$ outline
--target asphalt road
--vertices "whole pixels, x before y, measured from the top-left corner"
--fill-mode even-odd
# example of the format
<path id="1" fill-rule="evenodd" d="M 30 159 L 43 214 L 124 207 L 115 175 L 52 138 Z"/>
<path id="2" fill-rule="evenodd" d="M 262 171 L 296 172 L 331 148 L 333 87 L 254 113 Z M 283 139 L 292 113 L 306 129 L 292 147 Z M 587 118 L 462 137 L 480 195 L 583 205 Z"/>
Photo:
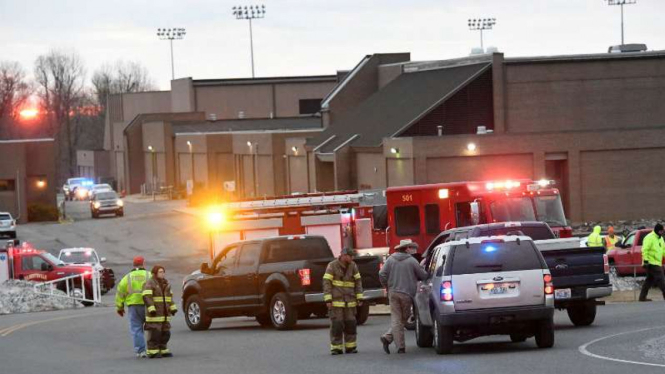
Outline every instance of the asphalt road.
<path id="1" fill-rule="evenodd" d="M 413 332 L 407 332 L 407 355 L 383 354 L 378 338 L 390 324 L 388 316 L 372 316 L 366 325 L 359 328 L 359 355 L 333 357 L 329 355 L 328 323 L 326 319 L 301 320 L 294 331 L 281 332 L 260 327 L 253 319 L 241 318 L 216 320 L 208 332 L 191 332 L 186 326 L 181 311 L 174 320 L 171 348 L 177 357 L 170 359 L 138 360 L 133 357 L 126 319 L 118 318 L 111 306 L 65 311 L 0 316 L 0 373 L 116 373 L 153 372 L 162 374 L 191 372 L 204 373 L 393 373 L 624 373 L 632 371 L 662 373 L 665 365 L 665 303 L 659 301 L 651 303 L 613 304 L 601 307 L 595 324 L 587 328 L 574 328 L 564 312 L 556 312 L 556 341 L 554 349 L 536 349 L 534 340 L 516 344 L 501 336 L 477 339 L 457 345 L 454 354 L 440 357 L 431 349 L 417 349 Z M 32 224 L 19 227 L 19 237 L 54 253 L 65 247 L 92 246 L 109 259 L 109 263 L 120 275 L 131 267 L 131 258 L 137 254 L 145 255 L 149 266 L 158 262 L 167 265 L 167 275 L 178 298 L 182 275 L 189 273 L 205 258 L 207 241 L 196 218 L 177 212 L 184 202 L 127 203 L 125 217 L 91 220 L 86 202 L 72 202 L 66 207 L 76 222 L 68 224 Z M 104 299 L 106 303 L 112 303 L 113 292 Z"/>
<path id="2" fill-rule="evenodd" d="M 157 372 L 161 374 L 194 372 L 201 373 L 385 373 L 588 373 L 625 373 L 638 370 L 642 373 L 662 373 L 665 365 L 663 302 L 648 304 L 615 304 L 602 307 L 597 322 L 589 328 L 573 328 L 564 313 L 556 313 L 556 343 L 553 349 L 537 350 L 533 338 L 521 343 L 511 343 L 507 337 L 481 338 L 457 345 L 452 355 L 439 356 L 431 349 L 416 348 L 414 333 L 407 333 L 407 355 L 384 354 L 377 338 L 389 324 L 388 316 L 371 316 L 367 325 L 359 328 L 359 355 L 332 356 L 328 352 L 328 322 L 324 319 L 300 321 L 296 330 L 283 332 L 261 327 L 252 320 L 243 318 L 216 320 L 208 332 L 192 332 L 187 329 L 181 313 L 174 320 L 171 348 L 176 357 L 169 359 L 133 359 L 126 320 L 116 316 L 111 308 L 90 308 L 83 310 L 5 316 L 0 318 L 0 359 L 3 373 L 112 373 Z"/>

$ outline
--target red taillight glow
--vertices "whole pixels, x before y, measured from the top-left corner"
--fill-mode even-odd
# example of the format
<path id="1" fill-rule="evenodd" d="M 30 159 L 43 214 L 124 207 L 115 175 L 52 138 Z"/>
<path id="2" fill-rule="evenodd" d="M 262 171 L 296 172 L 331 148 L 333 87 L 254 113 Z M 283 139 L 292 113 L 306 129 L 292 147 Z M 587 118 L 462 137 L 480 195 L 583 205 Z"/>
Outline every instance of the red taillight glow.
<path id="1" fill-rule="evenodd" d="M 453 294 L 452 283 L 449 281 L 444 281 L 441 286 L 440 295 L 441 302 L 442 301 L 447 301 L 445 302 L 453 301 Z"/>
<path id="2" fill-rule="evenodd" d="M 379 271 L 381 271 L 384 265 L 383 261 L 382 263 L 381 261 L 378 266 L 379 266 Z"/>
<path id="3" fill-rule="evenodd" d="M 609 274 L 610 272 L 610 268 L 608 255 L 606 254 L 603 255 L 604 263 L 604 272 L 605 274 Z"/>
<path id="4" fill-rule="evenodd" d="M 543 276 L 544 286 L 544 290 L 546 295 L 552 295 L 554 292 L 554 287 L 552 283 L 552 277 L 550 274 L 546 274 Z"/>
<path id="5" fill-rule="evenodd" d="M 562 238 L 571 238 L 572 236 L 572 229 L 566 228 L 559 230 L 559 237 Z"/>
<path id="6" fill-rule="evenodd" d="M 303 286 L 307 286 L 311 285 L 311 279 L 310 275 L 311 275 L 310 269 L 299 269 L 298 271 L 300 278 L 302 287 Z"/>

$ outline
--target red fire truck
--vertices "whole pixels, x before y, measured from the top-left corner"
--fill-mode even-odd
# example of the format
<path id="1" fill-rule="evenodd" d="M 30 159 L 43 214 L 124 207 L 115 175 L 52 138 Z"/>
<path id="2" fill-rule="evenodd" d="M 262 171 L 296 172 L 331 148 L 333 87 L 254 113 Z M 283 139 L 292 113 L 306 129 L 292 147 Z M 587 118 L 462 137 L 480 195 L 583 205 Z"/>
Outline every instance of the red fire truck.
<path id="1" fill-rule="evenodd" d="M 393 248 L 402 240 L 411 240 L 419 245 L 420 251 L 424 250 L 435 237 L 442 231 L 453 228 L 485 223 L 519 221 L 540 221 L 548 223 L 559 237 L 572 237 L 572 230 L 567 223 L 558 189 L 553 187 L 553 181 L 507 180 L 508 181 L 461 182 L 387 188 L 386 193 L 388 212 L 388 221 L 387 234 L 389 247 Z"/>
<path id="2" fill-rule="evenodd" d="M 570 237 L 573 231 L 567 226 L 558 190 L 548 181 L 515 180 L 517 181 L 464 182 L 388 188 L 384 191 L 364 192 L 350 191 L 283 196 L 229 203 L 222 206 L 228 219 L 212 237 L 211 256 L 227 244 L 240 240 L 256 239 L 279 235 L 296 235 L 301 234 L 320 235 L 325 236 L 336 256 L 345 245 L 357 249 L 373 249 L 378 252 L 392 248 L 405 238 L 417 242 L 422 252 L 438 233 L 447 229 L 481 223 L 512 221 L 543 221 L 548 223 L 560 237 Z"/>

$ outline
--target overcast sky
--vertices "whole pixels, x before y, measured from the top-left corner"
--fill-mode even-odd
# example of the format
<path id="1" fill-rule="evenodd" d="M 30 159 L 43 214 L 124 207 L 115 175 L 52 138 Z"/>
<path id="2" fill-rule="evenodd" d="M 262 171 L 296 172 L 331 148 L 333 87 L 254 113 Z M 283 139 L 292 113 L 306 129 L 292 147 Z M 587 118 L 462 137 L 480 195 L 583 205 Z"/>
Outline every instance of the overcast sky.
<path id="1" fill-rule="evenodd" d="M 103 63 L 120 59 L 138 61 L 147 67 L 158 88 L 168 89 L 171 72 L 168 41 L 159 40 L 155 31 L 161 27 L 186 27 L 186 38 L 174 42 L 176 78 L 189 76 L 198 79 L 251 77 L 248 21 L 235 20 L 230 9 L 235 5 L 266 4 L 266 18 L 254 21 L 254 45 L 257 76 L 280 76 L 330 74 L 353 67 L 364 55 L 383 52 L 411 52 L 412 60 L 434 60 L 467 56 L 472 48 L 480 45 L 478 31 L 468 31 L 467 18 L 493 17 L 498 20 L 493 30 L 485 32 L 485 46 L 496 46 L 508 56 L 602 53 L 611 45 L 620 43 L 620 8 L 608 6 L 606 0 L 268 0 L 261 2 L 233 2 L 221 0 L 112 0 L 0 0 L 0 60 L 17 60 L 31 73 L 35 57 L 52 49 L 76 50 L 86 63 L 88 76 Z M 665 49 L 665 0 L 638 0 L 638 4 L 625 6 L 626 42 L 646 43 L 649 49 Z"/>

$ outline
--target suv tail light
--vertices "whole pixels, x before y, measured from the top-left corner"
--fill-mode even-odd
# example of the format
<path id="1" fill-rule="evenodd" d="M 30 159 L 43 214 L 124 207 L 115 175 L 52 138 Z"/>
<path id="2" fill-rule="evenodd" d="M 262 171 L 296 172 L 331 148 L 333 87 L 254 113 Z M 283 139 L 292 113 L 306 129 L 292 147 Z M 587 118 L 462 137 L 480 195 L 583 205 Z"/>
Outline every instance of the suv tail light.
<path id="1" fill-rule="evenodd" d="M 610 268 L 608 255 L 606 254 L 603 255 L 604 263 L 604 272 L 605 274 L 609 274 L 610 272 Z"/>
<path id="2" fill-rule="evenodd" d="M 554 287 L 552 281 L 552 277 L 550 274 L 546 274 L 543 276 L 544 286 L 544 290 L 546 295 L 552 295 L 554 292 Z"/>
<path id="3" fill-rule="evenodd" d="M 450 281 L 443 281 L 441 285 L 440 294 L 440 300 L 446 302 L 453 301 L 453 293 L 452 282 Z"/>
<path id="4" fill-rule="evenodd" d="M 559 238 L 572 238 L 572 229 L 564 228 L 559 231 Z"/>
<path id="5" fill-rule="evenodd" d="M 311 279 L 310 275 L 311 275 L 310 269 L 299 269 L 298 272 L 302 286 L 307 286 L 311 285 Z"/>

